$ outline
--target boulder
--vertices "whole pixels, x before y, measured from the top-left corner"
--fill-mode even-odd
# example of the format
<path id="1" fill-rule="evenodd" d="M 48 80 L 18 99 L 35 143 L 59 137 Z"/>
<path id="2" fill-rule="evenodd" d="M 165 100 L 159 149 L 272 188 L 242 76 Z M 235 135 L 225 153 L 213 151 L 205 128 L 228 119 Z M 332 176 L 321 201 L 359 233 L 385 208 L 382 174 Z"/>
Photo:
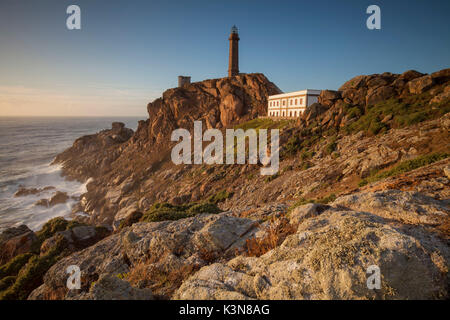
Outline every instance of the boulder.
<path id="1" fill-rule="evenodd" d="M 68 199 L 69 198 L 66 192 L 57 191 L 50 199 L 49 202 L 49 206 L 53 206 L 59 204 L 65 203 Z"/>
<path id="2" fill-rule="evenodd" d="M 366 105 L 373 105 L 386 100 L 396 95 L 396 92 L 393 87 L 389 86 L 380 86 L 382 87 L 371 88 L 368 90 L 366 98 Z"/>
<path id="3" fill-rule="evenodd" d="M 229 94 L 223 98 L 219 107 L 220 111 L 220 119 L 223 125 L 226 126 L 237 120 L 243 115 L 244 105 L 241 99 L 235 95 Z"/>
<path id="4" fill-rule="evenodd" d="M 446 82 L 450 80 L 450 68 L 446 69 L 444 69 L 433 73 L 432 72 L 431 77 L 436 83 L 441 84 Z"/>
<path id="5" fill-rule="evenodd" d="M 341 96 L 340 92 L 331 90 L 322 90 L 319 96 L 318 101 L 320 104 L 329 105 L 333 103 L 336 100 L 341 98 Z"/>
<path id="6" fill-rule="evenodd" d="M 83 249 L 94 244 L 105 237 L 110 233 L 107 229 L 103 227 L 85 226 L 78 226 L 71 229 L 59 232 L 44 241 L 41 246 L 40 251 L 40 255 L 43 256 L 56 245 L 61 238 L 64 238 L 64 244 L 65 248 L 72 252 Z"/>
<path id="7" fill-rule="evenodd" d="M 296 233 L 287 237 L 283 243 L 260 257 L 239 256 L 227 262 L 212 264 L 204 267 L 187 279 L 174 294 L 173 299 L 224 299 L 228 300 L 245 299 L 260 299 L 291 300 L 308 299 L 317 300 L 340 299 L 448 299 L 448 285 L 447 276 L 450 259 L 450 253 L 447 244 L 438 237 L 428 234 L 420 227 L 401 228 L 390 226 L 387 220 L 367 212 L 358 212 L 337 207 L 332 207 L 317 215 L 304 220 L 299 226 Z M 380 289 L 369 288 L 367 284 L 369 275 L 373 273 L 373 266 L 380 269 L 381 283 Z"/>
<path id="8" fill-rule="evenodd" d="M 142 289 L 133 287 L 126 281 L 121 279 L 115 275 L 105 274 L 100 277 L 99 280 L 94 283 L 87 294 L 83 294 L 79 296 L 75 295 L 76 299 L 85 300 L 154 300 L 152 290 L 147 288 Z M 70 300 L 72 299 L 70 291 L 67 298 Z"/>
<path id="9" fill-rule="evenodd" d="M 440 104 L 444 102 L 445 101 L 450 99 L 450 86 L 446 86 L 443 91 L 435 96 L 430 100 L 430 104 Z"/>
<path id="10" fill-rule="evenodd" d="M 138 211 L 133 211 L 123 220 L 120 222 L 119 226 L 116 227 L 116 229 L 120 227 L 121 228 L 128 227 L 134 224 L 135 223 L 139 222 L 143 215 L 143 213 Z M 117 224 L 113 225 L 116 226 L 116 225 Z"/>
<path id="11" fill-rule="evenodd" d="M 366 103 L 367 88 L 366 87 L 362 87 L 358 89 L 352 89 L 354 88 L 344 90 L 342 93 L 342 97 L 344 98 L 344 102 L 351 104 L 364 106 Z"/>
<path id="12" fill-rule="evenodd" d="M 0 265 L 3 265 L 16 256 L 20 254 L 31 252 L 35 250 L 34 246 L 38 241 L 36 234 L 25 225 L 20 226 L 7 229 L 0 235 Z"/>
<path id="13" fill-rule="evenodd" d="M 21 186 L 20 185 L 18 190 L 14 195 L 15 197 L 33 195 L 38 194 L 44 191 L 51 190 L 55 188 L 52 186 L 48 186 L 41 189 L 37 188 L 28 188 Z"/>
<path id="14" fill-rule="evenodd" d="M 304 220 L 305 219 L 313 217 L 318 215 L 329 208 L 329 206 L 327 205 L 312 203 L 310 203 L 297 207 L 291 211 L 289 216 L 290 222 L 290 223 L 294 225 L 298 224 Z"/>
<path id="15" fill-rule="evenodd" d="M 357 89 L 366 85 L 367 76 L 363 75 L 358 75 L 360 76 L 357 76 L 344 83 L 339 89 L 339 91 L 344 91 L 350 89 Z"/>
<path id="16" fill-rule="evenodd" d="M 394 219 L 406 223 L 429 225 L 439 224 L 440 221 L 446 217 L 449 210 L 448 204 L 441 200 L 437 200 L 417 192 L 408 192 L 396 190 L 384 190 L 384 191 L 356 193 L 338 198 L 332 205 L 335 205 L 360 211 L 367 211 L 389 219 Z"/>
<path id="17" fill-rule="evenodd" d="M 410 81 L 408 83 L 409 92 L 412 94 L 419 94 L 424 92 L 432 87 L 435 83 L 434 79 L 429 75 L 424 76 Z"/>
<path id="18" fill-rule="evenodd" d="M 419 72 L 415 70 L 409 70 L 403 73 L 399 76 L 399 79 L 405 80 L 407 82 L 423 76 L 424 76 L 424 74 Z"/>
<path id="19" fill-rule="evenodd" d="M 447 166 L 443 169 L 444 173 L 449 180 L 450 178 L 450 166 Z"/>

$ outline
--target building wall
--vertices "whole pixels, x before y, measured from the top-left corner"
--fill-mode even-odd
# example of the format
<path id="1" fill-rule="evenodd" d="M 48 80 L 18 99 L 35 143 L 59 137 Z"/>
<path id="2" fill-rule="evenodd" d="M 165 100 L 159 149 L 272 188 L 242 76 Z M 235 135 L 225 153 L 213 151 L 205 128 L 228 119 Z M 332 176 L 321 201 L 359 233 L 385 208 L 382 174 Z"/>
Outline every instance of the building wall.
<path id="1" fill-rule="evenodd" d="M 304 90 L 302 91 L 294 92 L 290 93 L 277 95 L 273 96 L 269 96 L 268 103 L 268 116 L 277 117 L 300 117 L 307 107 L 308 107 L 314 103 L 318 102 L 318 94 L 321 92 L 318 90 Z"/>

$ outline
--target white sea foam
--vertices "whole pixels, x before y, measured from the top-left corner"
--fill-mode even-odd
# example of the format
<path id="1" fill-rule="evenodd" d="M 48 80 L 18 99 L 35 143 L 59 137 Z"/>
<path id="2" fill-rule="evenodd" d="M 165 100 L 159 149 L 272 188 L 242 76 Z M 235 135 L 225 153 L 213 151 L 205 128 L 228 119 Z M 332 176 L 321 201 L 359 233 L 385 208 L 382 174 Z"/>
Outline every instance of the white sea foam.
<path id="1" fill-rule="evenodd" d="M 61 165 L 49 165 L 56 155 L 72 145 L 73 141 L 80 136 L 97 132 L 103 129 L 110 128 L 113 121 L 125 121 L 128 128 L 136 129 L 138 118 L 119 119 L 107 118 L 0 118 L 0 232 L 9 227 L 24 224 L 34 230 L 38 230 L 45 222 L 54 217 L 61 216 L 70 219 L 73 205 L 78 201 L 71 197 L 78 197 L 86 192 L 86 183 L 81 183 L 64 179 L 61 175 Z M 66 192 L 70 199 L 65 203 L 56 205 L 50 208 L 34 205 L 39 199 L 50 199 L 56 191 Z M 51 185 L 56 188 L 39 194 L 20 197 L 13 196 L 21 185 L 27 188 L 43 188 Z"/>

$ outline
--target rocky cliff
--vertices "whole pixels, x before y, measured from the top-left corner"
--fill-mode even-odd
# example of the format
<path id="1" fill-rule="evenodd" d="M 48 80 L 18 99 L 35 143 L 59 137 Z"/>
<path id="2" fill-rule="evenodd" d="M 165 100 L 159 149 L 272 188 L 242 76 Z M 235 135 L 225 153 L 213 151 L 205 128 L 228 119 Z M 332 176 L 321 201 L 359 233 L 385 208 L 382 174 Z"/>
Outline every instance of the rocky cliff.
<path id="1" fill-rule="evenodd" d="M 21 255 L 32 249 L 44 256 L 50 252 L 57 252 L 45 266 L 45 275 L 33 284 L 42 284 L 29 295 L 30 299 L 395 299 L 448 299 L 450 219 L 450 68 L 427 75 L 414 71 L 358 76 L 346 82 L 338 91 L 323 90 L 317 104 L 312 105 L 298 120 L 278 120 L 256 117 L 266 114 L 266 96 L 281 91 L 260 73 L 194 83 L 187 87 L 167 90 L 163 96 L 148 105 L 149 119 L 140 122 L 135 133 L 116 123 L 111 129 L 76 140 L 74 145 L 56 158 L 69 178 L 88 180 L 87 191 L 73 211 L 76 223 L 100 225 L 115 229 L 113 234 L 100 241 L 106 234 L 91 229 L 92 240 L 80 244 L 73 228 L 66 225 L 51 232 L 30 233 L 28 229 L 10 231 L 1 241 L 10 243 L 3 256 L 24 263 Z M 193 120 L 202 120 L 205 128 L 280 128 L 280 172 L 268 178 L 259 174 L 259 165 L 175 165 L 166 157 L 171 148 L 170 133 L 181 126 L 191 131 Z M 81 290 L 68 291 L 65 286 L 65 267 L 78 263 L 84 276 Z M 379 266 L 382 277 L 382 289 L 373 290 L 366 288 L 366 270 L 371 265 Z M 11 292 L 16 273 L 0 283 Z M 36 238 L 45 239 L 36 250 Z"/>

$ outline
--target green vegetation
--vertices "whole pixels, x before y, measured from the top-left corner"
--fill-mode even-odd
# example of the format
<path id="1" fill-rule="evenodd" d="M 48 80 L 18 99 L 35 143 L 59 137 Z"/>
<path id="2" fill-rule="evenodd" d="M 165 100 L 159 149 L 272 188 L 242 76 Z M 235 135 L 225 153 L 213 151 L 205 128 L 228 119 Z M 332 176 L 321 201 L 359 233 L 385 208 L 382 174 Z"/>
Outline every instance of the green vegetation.
<path id="1" fill-rule="evenodd" d="M 423 94 L 408 96 L 404 98 L 392 98 L 374 105 L 367 107 L 364 115 L 358 107 L 347 108 L 346 112 L 349 118 L 359 118 L 344 128 L 347 133 L 363 131 L 370 135 L 374 135 L 385 132 L 390 128 L 399 128 L 408 126 L 439 117 L 446 113 L 450 112 L 450 105 L 448 101 L 444 101 L 440 104 L 434 104 L 430 105 L 429 101 L 431 97 L 429 93 L 423 93 Z M 386 121 L 383 120 L 387 117 Z"/>
<path id="2" fill-rule="evenodd" d="M 294 155 L 299 151 L 300 151 L 302 147 L 301 144 L 302 141 L 299 136 L 294 136 L 290 138 L 284 146 L 284 151 L 286 155 Z"/>
<path id="3" fill-rule="evenodd" d="M 9 276 L 2 278 L 0 281 L 0 292 L 7 289 L 11 286 L 13 285 L 16 280 L 17 277 L 15 276 Z"/>
<path id="4" fill-rule="evenodd" d="M 301 151 L 303 152 L 302 157 L 303 160 L 310 158 L 315 154 L 310 148 L 321 141 L 324 138 L 321 132 L 313 131 L 308 128 L 301 131 L 298 135 L 295 135 L 290 138 L 285 145 L 282 153 L 282 157 L 291 156 L 295 155 Z"/>
<path id="5" fill-rule="evenodd" d="M 235 126 L 234 129 L 241 129 L 245 130 L 250 129 L 283 129 L 285 128 L 294 122 L 294 120 L 274 120 L 267 118 L 256 118 L 249 121 L 240 124 Z"/>
<path id="6" fill-rule="evenodd" d="M 194 216 L 201 213 L 211 213 L 213 214 L 221 212 L 215 203 L 207 202 L 202 203 L 194 203 L 183 205 L 174 205 L 167 203 L 157 203 L 152 206 L 153 207 L 146 212 L 140 220 L 146 222 L 153 222 L 169 220 L 173 221 Z"/>
<path id="7" fill-rule="evenodd" d="M 16 256 L 7 263 L 0 267 L 0 300 L 17 300 L 26 299 L 33 290 L 42 284 L 44 275 L 52 265 L 53 265 L 60 259 L 68 254 L 67 247 L 67 240 L 61 235 L 56 237 L 55 245 L 46 253 L 39 255 L 41 245 L 47 239 L 53 236 L 58 232 L 68 230 L 84 224 L 74 221 L 68 221 L 60 217 L 58 217 L 48 221 L 36 234 L 39 239 L 32 244 L 31 252 Z M 107 234 L 107 228 L 102 227 L 98 227 L 97 231 Z"/>
<path id="8" fill-rule="evenodd" d="M 288 212 L 289 212 L 298 207 L 306 204 L 310 203 L 327 204 L 336 200 L 336 195 L 333 193 L 331 193 L 331 194 L 325 197 L 316 199 L 309 199 L 303 198 L 303 197 L 298 200 L 292 205 L 289 207 Z"/>
<path id="9" fill-rule="evenodd" d="M 4 277 L 11 276 L 16 276 L 19 272 L 22 267 L 26 264 L 33 255 L 32 253 L 25 253 L 20 255 L 19 255 L 10 260 L 9 262 L 0 267 L 0 279 L 3 279 Z"/>
<path id="10" fill-rule="evenodd" d="M 280 176 L 280 174 L 278 171 L 276 174 L 270 175 L 265 178 L 265 182 L 268 183 L 274 180 Z"/>
<path id="11" fill-rule="evenodd" d="M 46 223 L 44 225 L 41 230 L 36 233 L 38 237 L 38 239 L 42 242 L 47 239 L 51 237 L 58 232 L 69 230 L 75 227 L 85 225 L 81 223 L 74 220 L 70 221 L 63 219 L 65 218 L 59 217 L 57 217 L 50 220 Z"/>
<path id="12" fill-rule="evenodd" d="M 65 250 L 67 246 L 66 240 L 61 236 L 57 241 L 54 247 L 53 247 L 45 254 L 41 256 L 33 256 L 21 270 L 14 283 L 5 290 L 0 293 L 0 300 L 22 300 L 27 298 L 29 294 L 43 282 L 43 277 L 50 267 L 66 254 Z"/>
<path id="13" fill-rule="evenodd" d="M 347 108 L 346 112 L 349 118 L 349 119 L 358 118 L 362 115 L 362 112 L 360 108 L 356 106 L 355 107 L 351 107 Z"/>
<path id="14" fill-rule="evenodd" d="M 367 178 L 363 179 L 359 182 L 359 186 L 361 187 L 370 183 L 403 173 L 411 171 L 416 169 L 433 163 L 447 158 L 450 156 L 450 154 L 446 153 L 434 153 L 426 155 L 420 156 L 414 159 L 405 161 L 400 163 L 391 169 L 386 171 L 382 171 L 376 170 L 370 174 Z"/>
<path id="15" fill-rule="evenodd" d="M 336 137 L 332 137 L 330 142 L 331 143 L 327 144 L 326 148 L 326 152 L 327 154 L 331 154 L 337 149 L 337 145 L 336 141 L 337 139 Z"/>
<path id="16" fill-rule="evenodd" d="M 217 204 L 229 198 L 234 194 L 226 191 L 227 190 L 223 190 L 208 198 L 208 202 L 210 203 Z"/>
<path id="17" fill-rule="evenodd" d="M 211 196 L 205 201 L 179 205 L 175 205 L 168 203 L 156 203 L 146 212 L 145 212 L 140 221 L 149 222 L 153 222 L 169 220 L 173 221 L 194 216 L 198 214 L 207 213 L 215 214 L 222 212 L 217 206 L 218 203 L 222 202 L 231 197 L 234 194 L 226 191 L 227 190 L 223 190 Z"/>

